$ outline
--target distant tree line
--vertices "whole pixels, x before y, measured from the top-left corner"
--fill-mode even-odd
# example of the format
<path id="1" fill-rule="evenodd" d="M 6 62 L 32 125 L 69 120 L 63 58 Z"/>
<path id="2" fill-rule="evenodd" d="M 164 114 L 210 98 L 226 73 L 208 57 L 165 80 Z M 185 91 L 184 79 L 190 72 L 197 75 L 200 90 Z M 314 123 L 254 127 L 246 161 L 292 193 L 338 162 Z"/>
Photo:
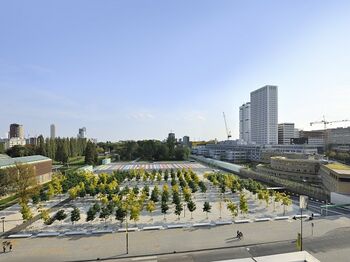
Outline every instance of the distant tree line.
<path id="1" fill-rule="evenodd" d="M 66 164 L 69 158 L 72 158 L 80 156 L 85 156 L 85 163 L 90 165 L 97 164 L 98 158 L 98 153 L 107 152 L 111 152 L 118 156 L 117 160 L 129 161 L 139 158 L 142 160 L 151 161 L 180 160 L 187 160 L 191 151 L 187 146 L 177 143 L 175 139 L 171 137 L 165 141 L 153 140 L 126 141 L 114 142 L 101 142 L 96 145 L 86 139 L 76 138 L 58 138 L 52 139 L 39 136 L 36 145 L 14 146 L 6 151 L 7 154 L 12 157 L 18 157 L 34 155 L 41 155 L 46 156 L 56 161 Z"/>
<path id="2" fill-rule="evenodd" d="M 165 141 L 153 140 L 125 141 L 113 143 L 112 142 L 98 143 L 99 147 L 104 149 L 105 152 L 111 152 L 120 156 L 120 160 L 127 161 L 133 160 L 139 158 L 143 160 L 153 161 L 176 160 L 187 160 L 190 153 L 190 149 L 186 146 L 181 145 L 183 144 L 176 143 L 175 139 L 170 138 Z"/>
<path id="3" fill-rule="evenodd" d="M 333 151 L 328 151 L 326 154 L 329 158 L 343 162 L 350 163 L 350 152 Z"/>
<path id="4" fill-rule="evenodd" d="M 87 164 L 97 164 L 97 149 L 95 144 L 91 142 L 86 139 L 78 138 L 57 138 L 53 139 L 49 138 L 44 139 L 44 136 L 39 136 L 37 140 L 37 145 L 14 146 L 6 151 L 7 154 L 12 157 L 18 157 L 34 155 L 41 155 L 46 156 L 56 161 L 63 163 L 67 163 L 70 157 L 85 156 L 87 155 Z"/>

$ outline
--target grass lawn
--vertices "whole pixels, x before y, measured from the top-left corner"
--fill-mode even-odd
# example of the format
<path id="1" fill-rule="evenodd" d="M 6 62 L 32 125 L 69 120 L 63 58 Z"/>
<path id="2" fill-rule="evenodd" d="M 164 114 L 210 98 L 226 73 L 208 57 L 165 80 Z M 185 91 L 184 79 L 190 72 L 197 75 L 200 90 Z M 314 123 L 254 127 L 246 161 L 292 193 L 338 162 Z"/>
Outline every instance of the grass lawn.
<path id="1" fill-rule="evenodd" d="M 2 210 L 17 203 L 17 196 L 16 194 L 2 199 L 0 201 L 0 210 Z"/>
<path id="2" fill-rule="evenodd" d="M 350 166 L 340 163 L 330 163 L 332 164 L 327 164 L 326 167 L 327 167 L 334 170 L 350 170 Z"/>

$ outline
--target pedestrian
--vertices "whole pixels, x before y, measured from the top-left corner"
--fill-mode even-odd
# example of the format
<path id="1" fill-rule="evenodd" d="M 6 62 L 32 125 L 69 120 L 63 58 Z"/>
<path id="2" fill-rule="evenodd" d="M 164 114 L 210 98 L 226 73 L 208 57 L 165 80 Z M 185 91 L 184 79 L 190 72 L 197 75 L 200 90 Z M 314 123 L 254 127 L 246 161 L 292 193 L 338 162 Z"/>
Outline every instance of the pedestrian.
<path id="1" fill-rule="evenodd" d="M 6 251 L 6 246 L 4 241 L 3 246 L 3 253 L 7 252 Z"/>
<path id="2" fill-rule="evenodd" d="M 239 230 L 237 230 L 236 238 L 239 238 Z"/>
<path id="3" fill-rule="evenodd" d="M 12 247 L 12 242 L 10 242 L 9 247 L 10 253 L 12 251 L 13 245 Z"/>

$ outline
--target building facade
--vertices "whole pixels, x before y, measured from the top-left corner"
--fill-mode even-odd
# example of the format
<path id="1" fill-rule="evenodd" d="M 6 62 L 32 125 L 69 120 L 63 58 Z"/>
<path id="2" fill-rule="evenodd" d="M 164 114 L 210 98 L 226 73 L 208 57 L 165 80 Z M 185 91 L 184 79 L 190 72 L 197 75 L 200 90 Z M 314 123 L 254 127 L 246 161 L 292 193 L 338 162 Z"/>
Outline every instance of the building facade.
<path id="1" fill-rule="evenodd" d="M 250 102 L 248 102 L 239 107 L 239 138 L 244 141 L 248 143 L 251 143 L 251 109 Z"/>
<path id="2" fill-rule="evenodd" d="M 295 130 L 294 123 L 280 123 L 282 124 L 278 124 L 278 144 L 291 144 L 291 139 L 295 137 Z"/>
<path id="3" fill-rule="evenodd" d="M 52 176 L 52 160 L 49 158 L 39 155 L 35 155 L 33 156 L 20 157 L 12 158 L 0 158 L 0 170 L 5 170 L 13 166 L 17 163 L 22 164 L 26 164 L 31 165 L 33 166 L 35 175 L 39 184 L 42 184 L 47 182 L 51 180 Z"/>
<path id="4" fill-rule="evenodd" d="M 327 144 L 332 145 L 350 145 L 350 127 L 346 127 L 348 128 L 339 128 L 327 129 L 326 135 L 327 143 Z"/>
<path id="5" fill-rule="evenodd" d="M 187 146 L 190 147 L 191 145 L 190 141 L 190 137 L 188 136 L 184 136 L 183 135 L 182 144 Z"/>
<path id="6" fill-rule="evenodd" d="M 300 138 L 307 138 L 307 143 L 318 148 L 318 153 L 323 153 L 325 149 L 326 145 L 326 140 L 325 131 L 323 130 L 314 130 L 312 131 L 300 131 Z"/>
<path id="7" fill-rule="evenodd" d="M 277 86 L 268 85 L 254 91 L 250 93 L 251 111 L 251 141 L 257 144 L 263 145 L 268 144 L 278 144 L 278 90 Z"/>
<path id="8" fill-rule="evenodd" d="M 320 173 L 324 187 L 329 193 L 333 192 L 343 194 L 350 194 L 350 167 L 339 163 L 331 163 L 326 165 L 322 165 L 320 169 Z"/>
<path id="9" fill-rule="evenodd" d="M 14 123 L 15 124 L 11 124 L 10 127 L 9 138 L 24 138 L 24 130 L 23 125 L 21 125 Z"/>
<path id="10" fill-rule="evenodd" d="M 266 174 L 291 181 L 310 184 L 317 185 L 321 188 L 322 181 L 319 175 L 319 171 L 322 161 L 318 160 L 308 159 L 291 159 L 284 157 L 276 156 L 278 157 L 271 157 L 270 166 L 258 165 L 257 170 L 262 173 Z"/>
<path id="11" fill-rule="evenodd" d="M 2 143 L 5 150 L 6 150 L 13 147 L 17 145 L 22 146 L 26 145 L 26 140 L 25 138 L 13 137 L 14 138 L 4 139 L 0 139 L 0 143 Z"/>
<path id="12" fill-rule="evenodd" d="M 51 139 L 55 139 L 56 135 L 56 131 L 55 126 L 56 125 L 52 124 L 50 126 L 50 137 Z"/>
<path id="13" fill-rule="evenodd" d="M 80 138 L 84 138 L 82 139 L 87 138 L 86 131 L 86 127 L 81 127 L 83 128 L 79 128 L 78 134 L 77 137 Z"/>

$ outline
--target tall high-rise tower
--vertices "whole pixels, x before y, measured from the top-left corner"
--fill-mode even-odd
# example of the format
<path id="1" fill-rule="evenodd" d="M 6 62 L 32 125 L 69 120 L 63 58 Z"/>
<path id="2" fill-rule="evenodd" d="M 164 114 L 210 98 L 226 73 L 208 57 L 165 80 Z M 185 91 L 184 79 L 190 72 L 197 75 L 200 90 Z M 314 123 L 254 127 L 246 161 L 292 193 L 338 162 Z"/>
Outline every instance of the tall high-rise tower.
<path id="1" fill-rule="evenodd" d="M 23 125 L 21 125 L 14 123 L 15 124 L 11 124 L 10 127 L 9 138 L 24 138 L 24 130 Z"/>
<path id="2" fill-rule="evenodd" d="M 56 135 L 55 125 L 53 124 L 51 124 L 50 127 L 50 137 L 51 139 L 55 139 Z"/>
<path id="3" fill-rule="evenodd" d="M 244 141 L 248 143 L 252 142 L 251 141 L 251 118 L 250 116 L 251 112 L 251 107 L 250 102 L 248 102 L 239 107 L 239 138 Z"/>
<path id="4" fill-rule="evenodd" d="M 257 144 L 278 144 L 278 86 L 267 85 L 263 87 L 254 91 L 250 93 L 251 111 L 251 140 Z"/>
<path id="5" fill-rule="evenodd" d="M 79 128 L 78 135 L 77 137 L 80 138 L 86 138 L 86 127 L 81 127 L 83 128 Z"/>

